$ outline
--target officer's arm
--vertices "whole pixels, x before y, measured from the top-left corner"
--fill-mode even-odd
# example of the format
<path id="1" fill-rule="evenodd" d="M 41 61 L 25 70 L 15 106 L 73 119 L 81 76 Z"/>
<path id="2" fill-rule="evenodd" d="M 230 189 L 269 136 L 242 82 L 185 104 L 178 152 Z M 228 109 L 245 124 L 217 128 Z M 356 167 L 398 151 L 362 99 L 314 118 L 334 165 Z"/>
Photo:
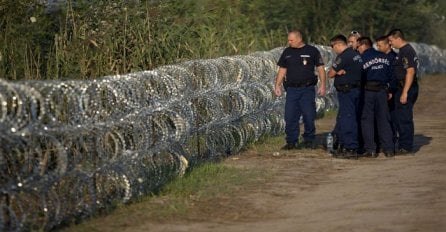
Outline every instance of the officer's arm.
<path id="1" fill-rule="evenodd" d="M 326 75 L 325 70 L 323 65 L 321 65 L 317 67 L 318 72 L 319 76 L 320 84 L 321 82 L 321 87 L 324 87 L 325 89 L 326 83 Z"/>
<path id="2" fill-rule="evenodd" d="M 406 74 L 404 83 L 403 92 L 401 92 L 407 94 L 413 82 L 415 74 L 415 69 L 412 67 L 410 67 L 406 69 Z"/>
<path id="3" fill-rule="evenodd" d="M 321 65 L 317 67 L 318 72 L 319 76 L 320 84 L 319 86 L 318 93 L 320 96 L 325 96 L 326 88 L 326 75 L 324 67 L 324 65 Z"/>
<path id="4" fill-rule="evenodd" d="M 286 72 L 287 69 L 283 67 L 280 67 L 277 74 L 275 81 L 275 85 L 274 92 L 276 96 L 281 96 L 282 94 L 282 83 L 283 83 Z"/>
<path id="5" fill-rule="evenodd" d="M 336 76 L 336 72 L 333 67 L 331 68 L 330 69 L 328 73 L 328 77 L 331 78 L 335 77 Z"/>
<path id="6" fill-rule="evenodd" d="M 284 78 L 286 74 L 287 69 L 283 67 L 279 67 L 278 73 L 277 73 L 275 81 L 275 88 L 281 88 L 282 84 L 284 80 Z"/>

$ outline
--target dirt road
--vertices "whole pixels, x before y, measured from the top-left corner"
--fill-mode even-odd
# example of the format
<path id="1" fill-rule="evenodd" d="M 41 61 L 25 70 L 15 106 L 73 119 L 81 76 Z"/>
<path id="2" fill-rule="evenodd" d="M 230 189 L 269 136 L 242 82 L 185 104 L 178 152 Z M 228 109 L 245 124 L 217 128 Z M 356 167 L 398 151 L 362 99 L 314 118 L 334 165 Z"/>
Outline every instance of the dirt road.
<path id="1" fill-rule="evenodd" d="M 122 231 L 248 231 L 334 231 L 338 232 L 357 231 L 446 231 L 446 75 L 425 77 L 421 84 L 421 92 L 415 108 L 416 135 L 415 140 L 417 151 L 414 156 L 398 156 L 394 158 L 386 158 L 382 154 L 377 159 L 365 158 L 354 160 L 332 159 L 323 149 L 280 152 L 280 156 L 273 156 L 271 151 L 249 151 L 225 161 L 227 165 L 250 167 L 269 171 L 275 175 L 264 184 L 241 190 L 236 196 L 204 203 L 188 218 L 165 222 L 149 221 L 139 224 L 109 225 Z M 333 127 L 334 117 L 317 120 L 317 129 L 320 139 Z M 283 144 L 276 144 L 278 148 Z"/>

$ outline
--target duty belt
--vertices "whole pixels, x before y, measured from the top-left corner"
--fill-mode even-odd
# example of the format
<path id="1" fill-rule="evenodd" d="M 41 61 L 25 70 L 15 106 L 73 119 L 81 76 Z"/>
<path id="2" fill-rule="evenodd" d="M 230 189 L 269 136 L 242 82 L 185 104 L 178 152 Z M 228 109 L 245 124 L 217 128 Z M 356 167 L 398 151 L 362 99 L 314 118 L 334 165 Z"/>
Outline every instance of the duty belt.
<path id="1" fill-rule="evenodd" d="M 367 81 L 364 87 L 365 90 L 377 92 L 384 90 L 388 90 L 388 85 L 386 84 L 384 84 L 378 81 Z"/>
<path id="2" fill-rule="evenodd" d="M 292 83 L 284 82 L 284 86 L 285 88 L 289 87 L 293 87 L 297 88 L 304 87 L 313 86 L 317 84 L 317 80 L 315 81 L 310 81 L 299 83 Z"/>
<path id="3" fill-rule="evenodd" d="M 351 89 L 358 88 L 360 87 L 360 83 L 351 83 L 347 84 L 339 84 L 335 85 L 335 87 L 338 92 L 342 92 L 345 93 L 350 91 Z"/>

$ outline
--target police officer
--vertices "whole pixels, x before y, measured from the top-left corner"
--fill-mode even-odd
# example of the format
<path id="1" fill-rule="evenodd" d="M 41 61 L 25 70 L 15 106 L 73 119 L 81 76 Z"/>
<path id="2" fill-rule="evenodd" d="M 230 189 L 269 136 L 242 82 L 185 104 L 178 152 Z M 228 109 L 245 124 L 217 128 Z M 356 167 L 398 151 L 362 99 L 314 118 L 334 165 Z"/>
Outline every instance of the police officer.
<path id="1" fill-rule="evenodd" d="M 352 49 L 356 50 L 358 45 L 357 39 L 361 37 L 360 33 L 358 31 L 352 30 L 354 31 L 351 31 L 349 35 L 347 40 L 347 44 L 348 46 L 354 48 Z"/>
<path id="2" fill-rule="evenodd" d="M 333 37 L 330 41 L 332 49 L 337 55 L 328 74 L 329 78 L 335 78 L 334 83 L 337 93 L 339 105 L 336 125 L 335 129 L 339 140 L 339 145 L 344 149 L 338 149 L 335 155 L 336 157 L 347 158 L 357 157 L 358 141 L 358 121 L 360 89 L 361 79 L 362 63 L 360 55 L 352 47 L 348 47 L 346 37 L 340 34 Z"/>
<path id="3" fill-rule="evenodd" d="M 392 66 L 397 54 L 393 49 L 392 49 L 387 37 L 387 36 L 383 35 L 385 36 L 381 36 L 376 39 L 376 44 L 377 50 L 386 54 L 387 54 L 389 60 Z M 393 98 L 391 98 L 388 102 L 389 109 L 391 118 L 391 124 L 393 135 L 393 142 L 395 143 L 397 138 L 396 125 L 395 106 Z M 394 96 L 396 92 L 398 84 L 398 80 L 397 82 L 393 75 L 392 74 L 392 78 L 391 78 L 389 90 L 393 97 Z"/>
<path id="4" fill-rule="evenodd" d="M 357 39 L 361 36 L 359 32 L 355 30 L 351 31 L 347 39 L 347 45 L 353 49 L 354 50 L 358 49 L 357 48 Z M 338 134 L 339 128 L 339 126 L 336 122 L 336 124 L 332 132 L 332 133 L 334 137 L 334 141 L 333 148 L 335 149 L 339 149 L 337 148 L 343 149 L 342 145 L 339 145 L 339 138 Z M 359 138 L 360 142 L 361 144 L 361 138 Z"/>
<path id="5" fill-rule="evenodd" d="M 278 63 L 279 69 L 275 81 L 275 87 L 274 91 L 277 97 L 282 95 L 282 85 L 285 86 L 286 95 L 285 110 L 285 119 L 286 145 L 281 148 L 287 150 L 298 148 L 300 130 L 299 125 L 299 121 L 301 114 L 303 116 L 304 130 L 303 136 L 304 142 L 304 146 L 314 148 L 315 132 L 316 131 L 315 124 L 316 112 L 315 95 L 316 93 L 315 86 L 318 80 L 315 74 L 315 66 L 317 69 L 320 81 L 318 92 L 319 95 L 324 96 L 326 89 L 326 79 L 323 60 L 319 50 L 315 47 L 304 43 L 302 34 L 299 30 L 295 30 L 288 33 L 288 41 L 289 47 L 285 48 L 279 59 Z"/>
<path id="6" fill-rule="evenodd" d="M 392 48 L 387 37 L 388 36 L 381 36 L 376 39 L 376 46 L 377 50 L 383 53 L 387 54 L 389 61 L 392 63 L 395 58 L 397 55 L 397 54 Z"/>
<path id="7" fill-rule="evenodd" d="M 364 89 L 364 97 L 361 116 L 361 125 L 363 140 L 364 140 L 365 156 L 373 157 L 377 157 L 375 138 L 375 121 L 376 121 L 378 136 L 381 147 L 382 146 L 385 156 L 389 157 L 394 155 L 394 145 L 392 141 L 392 132 L 390 122 L 390 115 L 387 102 L 388 98 L 388 93 L 389 83 L 391 79 L 391 64 L 387 55 L 372 48 L 372 42 L 370 38 L 366 37 L 360 37 L 358 40 L 358 45 L 357 49 L 361 56 L 363 64 Z"/>
<path id="8" fill-rule="evenodd" d="M 393 48 L 399 49 L 399 53 L 396 57 L 392 67 L 394 76 L 398 82 L 394 98 L 396 122 L 396 127 L 398 135 L 398 139 L 399 149 L 397 153 L 401 155 L 409 154 L 413 154 L 414 125 L 413 118 L 413 108 L 418 96 L 418 87 L 417 78 L 418 58 L 416 53 L 412 46 L 405 40 L 403 32 L 399 29 L 393 29 L 387 36 L 390 43 Z"/>

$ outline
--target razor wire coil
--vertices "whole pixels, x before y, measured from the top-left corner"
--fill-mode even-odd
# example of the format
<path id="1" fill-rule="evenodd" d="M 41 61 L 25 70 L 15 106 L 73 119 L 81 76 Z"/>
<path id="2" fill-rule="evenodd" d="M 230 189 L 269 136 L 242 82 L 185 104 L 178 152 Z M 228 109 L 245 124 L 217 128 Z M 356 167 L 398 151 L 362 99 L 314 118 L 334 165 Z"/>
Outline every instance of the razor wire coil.
<path id="1" fill-rule="evenodd" d="M 176 176 L 183 175 L 188 167 L 210 160 L 219 159 L 238 152 L 247 145 L 256 141 L 264 135 L 277 135 L 284 130 L 283 114 L 284 98 L 275 96 L 273 91 L 278 59 L 284 48 L 276 48 L 269 51 L 256 52 L 245 56 L 230 56 L 205 60 L 192 60 L 177 64 L 163 66 L 153 70 L 84 81 L 28 81 L 12 82 L 0 79 L 0 165 L 0 231 L 49 230 L 66 221 L 85 218 L 98 211 L 152 192 Z M 425 73 L 446 73 L 446 51 L 433 46 L 412 43 L 421 59 L 420 72 Z M 332 81 L 328 81 L 327 96 L 315 98 L 318 114 L 338 107 Z M 329 69 L 335 56 L 329 47 L 317 45 L 326 64 L 325 69 Z"/>

